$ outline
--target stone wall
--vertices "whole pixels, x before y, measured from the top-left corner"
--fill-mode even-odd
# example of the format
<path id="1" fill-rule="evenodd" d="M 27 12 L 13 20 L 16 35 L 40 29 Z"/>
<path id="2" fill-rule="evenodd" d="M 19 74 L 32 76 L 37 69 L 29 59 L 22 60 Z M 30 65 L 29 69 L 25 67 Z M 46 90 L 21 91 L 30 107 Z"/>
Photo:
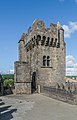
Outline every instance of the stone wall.
<path id="1" fill-rule="evenodd" d="M 15 83 L 15 87 L 16 93 L 31 93 L 31 86 L 30 73 L 30 68 L 28 64 L 29 63 L 17 61 L 15 63 L 15 73 L 14 77 Z"/>
<path id="2" fill-rule="evenodd" d="M 15 93 L 18 94 L 31 94 L 31 82 L 24 82 L 26 83 L 20 82 L 18 83 L 17 81 L 15 84 Z"/>
<path id="3" fill-rule="evenodd" d="M 73 88 L 73 91 L 67 89 L 59 88 L 52 87 L 46 86 L 41 86 L 41 92 L 42 94 L 47 96 L 61 101 L 66 102 L 70 104 L 74 104 L 77 105 L 77 88 L 75 91 Z M 73 87 L 73 86 L 72 85 L 72 87 Z"/>

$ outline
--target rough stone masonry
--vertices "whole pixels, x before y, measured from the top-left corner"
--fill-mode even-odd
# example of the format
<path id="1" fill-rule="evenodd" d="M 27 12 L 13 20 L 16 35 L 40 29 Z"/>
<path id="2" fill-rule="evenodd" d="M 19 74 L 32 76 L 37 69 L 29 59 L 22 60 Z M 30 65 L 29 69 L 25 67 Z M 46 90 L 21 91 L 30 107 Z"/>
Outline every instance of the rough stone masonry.
<path id="1" fill-rule="evenodd" d="M 46 28 L 44 22 L 40 20 L 35 20 L 32 25 L 33 26 L 29 28 L 27 33 L 23 33 L 18 43 L 19 51 L 19 61 L 16 61 L 14 65 L 15 71 L 15 89 L 16 93 L 25 93 L 29 94 L 35 92 L 35 91 L 37 92 L 39 84 L 40 85 L 51 86 L 55 86 L 60 85 L 60 86 L 64 83 L 65 71 L 65 66 L 66 46 L 64 40 L 64 31 L 59 22 L 56 24 L 51 23 L 49 28 Z"/>

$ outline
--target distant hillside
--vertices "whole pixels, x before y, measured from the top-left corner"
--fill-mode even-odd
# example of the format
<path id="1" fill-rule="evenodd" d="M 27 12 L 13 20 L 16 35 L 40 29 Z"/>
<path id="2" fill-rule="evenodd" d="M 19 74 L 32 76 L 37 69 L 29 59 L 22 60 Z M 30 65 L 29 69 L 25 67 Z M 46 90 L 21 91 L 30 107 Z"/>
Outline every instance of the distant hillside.
<path id="1" fill-rule="evenodd" d="M 2 76 L 4 80 L 7 79 L 14 79 L 14 74 L 2 74 Z"/>
<path id="2" fill-rule="evenodd" d="M 72 78 L 70 79 L 74 78 L 77 78 L 77 76 L 65 76 L 68 78 Z"/>

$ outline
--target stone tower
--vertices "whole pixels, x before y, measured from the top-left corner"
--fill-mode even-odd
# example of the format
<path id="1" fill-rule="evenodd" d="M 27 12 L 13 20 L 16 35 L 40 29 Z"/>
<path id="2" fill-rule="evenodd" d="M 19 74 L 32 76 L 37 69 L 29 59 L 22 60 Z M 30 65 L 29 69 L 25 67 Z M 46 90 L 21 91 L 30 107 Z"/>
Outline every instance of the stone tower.
<path id="1" fill-rule="evenodd" d="M 58 84 L 60 85 L 61 84 L 64 82 L 65 72 L 65 61 L 66 51 L 64 39 L 64 31 L 60 24 L 60 23 L 55 24 L 51 23 L 49 28 L 46 28 L 44 22 L 40 20 L 35 20 L 32 25 L 33 26 L 29 28 L 27 34 L 23 33 L 20 40 L 19 41 L 18 46 L 19 44 L 19 61 L 16 61 L 14 65 L 15 67 L 15 85 L 16 93 L 30 93 L 36 91 L 37 91 L 37 87 L 38 85 L 55 86 Z"/>

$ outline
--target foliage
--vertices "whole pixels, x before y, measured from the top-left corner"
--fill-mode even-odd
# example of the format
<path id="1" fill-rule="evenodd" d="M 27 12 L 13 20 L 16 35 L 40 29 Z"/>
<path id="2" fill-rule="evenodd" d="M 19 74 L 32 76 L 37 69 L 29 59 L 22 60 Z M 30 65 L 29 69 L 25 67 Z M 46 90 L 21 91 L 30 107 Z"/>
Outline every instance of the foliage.
<path id="1" fill-rule="evenodd" d="M 9 87 L 14 86 L 14 80 L 12 79 L 8 79 L 10 80 L 7 79 L 5 80 L 4 81 L 4 86 L 5 86 Z"/>
<path id="2" fill-rule="evenodd" d="M 14 74 L 3 74 L 2 76 L 3 80 L 8 79 L 13 79 L 14 81 Z"/>
<path id="3" fill-rule="evenodd" d="M 72 79 L 73 78 L 77 78 L 77 76 L 65 76 Z"/>

